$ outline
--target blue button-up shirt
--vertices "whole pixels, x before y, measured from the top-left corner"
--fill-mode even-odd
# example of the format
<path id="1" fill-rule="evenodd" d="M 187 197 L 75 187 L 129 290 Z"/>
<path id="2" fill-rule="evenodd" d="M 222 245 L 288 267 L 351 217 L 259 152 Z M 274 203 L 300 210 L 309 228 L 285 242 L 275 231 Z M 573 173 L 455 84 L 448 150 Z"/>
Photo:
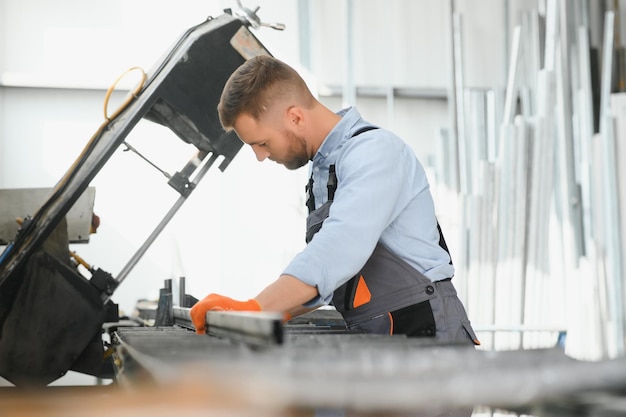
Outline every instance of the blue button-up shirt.
<path id="1" fill-rule="evenodd" d="M 447 252 L 439 246 L 439 236 L 432 197 L 424 169 L 409 146 L 393 133 L 380 128 L 367 131 L 353 137 L 354 132 L 370 124 L 364 121 L 356 108 L 349 108 L 337 113 L 343 117 L 322 143 L 309 166 L 314 179 L 313 191 L 317 209 L 327 201 L 327 185 L 329 166 L 335 164 L 338 185 L 328 218 L 309 244 L 292 260 L 283 273 L 291 275 L 308 284 L 318 288 L 320 296 L 307 305 L 311 306 L 327 304 L 331 301 L 334 290 L 350 279 L 363 267 L 379 241 L 391 251 L 433 281 L 452 277 L 454 270 Z"/>

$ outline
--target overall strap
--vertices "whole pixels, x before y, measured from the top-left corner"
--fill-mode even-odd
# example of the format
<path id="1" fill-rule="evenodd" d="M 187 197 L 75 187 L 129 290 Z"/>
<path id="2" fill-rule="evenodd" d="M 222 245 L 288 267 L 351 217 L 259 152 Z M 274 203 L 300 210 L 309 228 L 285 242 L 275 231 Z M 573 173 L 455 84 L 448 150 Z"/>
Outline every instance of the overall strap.
<path id="1" fill-rule="evenodd" d="M 328 196 L 328 201 L 333 201 L 335 192 L 337 187 L 337 179 L 335 171 L 335 164 L 329 166 L 329 176 L 327 184 Z M 315 210 L 315 200 L 313 192 L 313 186 L 314 182 L 312 173 L 309 180 L 307 185 L 305 186 L 306 200 L 306 205 L 308 209 L 309 214 Z M 367 125 L 369 126 L 364 126 L 354 132 L 351 136 L 351 138 L 360 135 L 360 134 L 370 130 L 377 129 L 378 127 Z"/>
<path id="2" fill-rule="evenodd" d="M 311 176 L 309 180 L 307 185 L 305 187 L 305 191 L 307 199 L 306 200 L 306 205 L 308 209 L 309 214 L 313 211 L 315 210 L 315 198 L 313 194 L 313 185 L 314 181 L 313 178 L 313 174 L 311 174 Z"/>
<path id="3" fill-rule="evenodd" d="M 364 126 L 357 130 L 352 134 L 351 138 L 359 135 L 362 133 L 366 132 L 371 130 L 378 129 L 378 127 L 369 125 L 370 126 Z"/>
<path id="4" fill-rule="evenodd" d="M 443 249 L 448 253 L 450 259 L 449 264 L 453 266 L 452 258 L 450 253 L 446 242 L 441 228 L 439 223 L 437 220 L 437 227 L 439 234 L 439 246 Z"/>
<path id="5" fill-rule="evenodd" d="M 329 175 L 327 185 L 328 201 L 332 201 L 334 200 L 334 196 L 337 186 L 337 179 L 335 169 L 335 164 L 333 164 L 329 166 Z"/>
<path id="6" fill-rule="evenodd" d="M 328 201 L 333 201 L 334 199 L 335 192 L 337 188 L 337 179 L 335 171 L 335 165 L 333 164 L 329 166 L 329 175 L 327 184 L 328 196 Z M 378 129 L 378 127 L 369 125 L 368 126 L 364 126 L 357 130 L 352 134 L 350 138 L 360 135 L 360 134 L 371 130 Z"/>

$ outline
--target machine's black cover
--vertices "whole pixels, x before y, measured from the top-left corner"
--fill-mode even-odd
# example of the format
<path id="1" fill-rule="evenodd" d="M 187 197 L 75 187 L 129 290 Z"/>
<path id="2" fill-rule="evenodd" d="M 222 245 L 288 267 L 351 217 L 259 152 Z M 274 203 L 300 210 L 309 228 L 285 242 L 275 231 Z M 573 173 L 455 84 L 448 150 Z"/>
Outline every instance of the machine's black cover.
<path id="1" fill-rule="evenodd" d="M 100 294 L 69 262 L 67 223 L 63 218 L 38 251 L 22 264 L 18 279 L 4 282 L 0 296 L 0 311 L 3 321 L 0 330 L 0 375 L 18 386 L 46 385 L 65 374 L 79 357 L 95 371 L 101 369 L 104 361 L 102 343 L 83 354 L 88 343 L 96 337 L 101 339 L 100 332 L 105 313 Z"/>
<path id="2" fill-rule="evenodd" d="M 149 120 L 165 125 L 178 135 L 181 139 L 194 145 L 199 149 L 210 152 L 216 151 L 230 160 L 234 157 L 243 144 L 232 132 L 227 133 L 222 129 L 216 110 L 224 83 L 233 70 L 245 61 L 241 54 L 230 46 L 230 41 L 241 28 L 240 23 L 236 21 L 207 36 L 201 37 L 189 47 L 188 54 L 182 57 L 178 64 L 172 69 L 166 82 L 161 83 L 158 89 L 158 98 L 144 117 Z"/>
<path id="3" fill-rule="evenodd" d="M 64 375 L 78 358 L 92 339 L 100 333 L 104 317 L 103 305 L 99 295 L 95 288 L 73 268 L 66 265 L 53 256 L 42 250 L 30 257 L 29 263 L 25 266 L 12 308 L 4 315 L 0 345 L 0 375 L 16 385 L 21 386 L 46 385 Z M 104 360 L 102 344 L 99 367 Z"/>

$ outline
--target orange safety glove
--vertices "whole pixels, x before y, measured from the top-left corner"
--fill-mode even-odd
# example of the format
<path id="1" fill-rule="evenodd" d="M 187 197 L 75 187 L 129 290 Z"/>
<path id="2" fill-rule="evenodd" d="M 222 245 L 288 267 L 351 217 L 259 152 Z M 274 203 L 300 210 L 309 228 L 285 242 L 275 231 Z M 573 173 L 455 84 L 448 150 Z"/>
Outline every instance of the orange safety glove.
<path id="1" fill-rule="evenodd" d="M 196 303 L 190 310 L 190 315 L 197 334 L 205 334 L 206 330 L 206 313 L 209 311 L 261 311 L 261 307 L 257 300 L 253 299 L 246 301 L 238 301 L 222 295 L 212 293 Z"/>

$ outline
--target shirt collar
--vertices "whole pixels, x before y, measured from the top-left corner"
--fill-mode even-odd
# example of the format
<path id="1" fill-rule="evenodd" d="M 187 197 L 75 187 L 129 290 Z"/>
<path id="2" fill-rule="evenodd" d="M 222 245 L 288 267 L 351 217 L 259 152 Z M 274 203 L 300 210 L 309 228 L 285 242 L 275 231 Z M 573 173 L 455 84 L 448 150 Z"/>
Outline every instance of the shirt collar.
<path id="1" fill-rule="evenodd" d="M 353 130 L 353 128 L 361 119 L 361 115 L 355 107 L 349 107 L 339 111 L 336 114 L 342 117 L 341 119 L 330 132 L 321 145 L 313 159 L 314 162 L 321 162 L 349 137 L 349 133 Z"/>

